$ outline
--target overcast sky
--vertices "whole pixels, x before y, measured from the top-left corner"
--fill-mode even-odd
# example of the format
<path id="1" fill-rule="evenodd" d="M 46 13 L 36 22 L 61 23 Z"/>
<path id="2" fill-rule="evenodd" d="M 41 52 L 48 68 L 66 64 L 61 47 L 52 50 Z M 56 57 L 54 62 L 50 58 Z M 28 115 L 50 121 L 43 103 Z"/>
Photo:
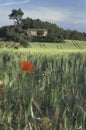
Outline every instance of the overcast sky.
<path id="1" fill-rule="evenodd" d="M 54 23 L 55 23 L 59 26 L 65 29 L 69 29 L 78 30 L 84 32 L 86 32 L 86 0 L 0 0 L 0 27 L 3 26 L 13 24 L 13 21 L 9 19 L 8 15 L 11 13 L 11 10 L 16 9 L 17 9 L 21 8 L 24 13 L 24 18 L 28 17 L 36 19 L 37 18 L 38 18 L 44 21 L 48 21 Z"/>

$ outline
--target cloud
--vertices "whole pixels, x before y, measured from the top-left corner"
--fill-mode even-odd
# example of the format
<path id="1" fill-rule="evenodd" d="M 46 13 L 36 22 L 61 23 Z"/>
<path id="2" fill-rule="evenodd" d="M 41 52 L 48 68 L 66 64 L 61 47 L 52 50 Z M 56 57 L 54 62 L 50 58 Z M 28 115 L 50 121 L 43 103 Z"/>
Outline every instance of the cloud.
<path id="1" fill-rule="evenodd" d="M 45 7 L 39 7 L 35 8 L 33 10 L 33 8 L 28 10 L 24 10 L 25 17 L 30 16 L 28 17 L 34 18 L 38 18 L 43 20 L 47 20 L 50 21 L 48 20 L 53 21 L 62 21 L 63 19 L 63 21 L 67 19 L 69 15 L 68 11 L 63 9 L 64 10 L 59 9 L 61 10 L 57 9 L 53 9 Z"/>
<path id="2" fill-rule="evenodd" d="M 66 29 L 74 29 L 74 28 L 78 30 L 80 29 L 80 31 L 85 31 L 86 33 L 86 18 L 85 14 L 86 15 L 84 11 L 83 10 L 81 11 L 77 10 L 77 11 L 69 9 L 62 8 L 58 8 L 57 10 L 57 8 L 37 7 L 38 8 L 34 7 L 33 8 L 29 8 L 29 10 L 26 10 L 25 8 L 24 13 L 25 18 L 28 17 L 36 19 L 38 18 L 44 21 L 47 21 L 55 23 L 58 25 L 62 25 L 60 26 L 63 27 Z"/>
<path id="3" fill-rule="evenodd" d="M 22 1 L 24 0 L 19 1 L 9 0 L 1 2 L 0 1 L 0 6 L 5 6 L 14 5 L 21 4 L 25 4 L 30 2 L 30 0 L 26 0 Z"/>
<path id="4" fill-rule="evenodd" d="M 39 7 L 35 8 L 29 8 L 29 10 L 24 9 L 26 10 L 24 10 L 24 15 L 25 17 L 38 18 L 44 20 L 52 21 L 57 22 L 61 22 L 59 21 L 63 22 L 62 21 L 66 22 L 75 23 L 86 23 L 86 21 L 85 12 L 83 12 L 75 11 L 63 8 L 57 8 L 59 9 L 53 8 L 42 7 Z"/>
<path id="5" fill-rule="evenodd" d="M 1 16 L 0 21 L 0 26 L 11 25 L 13 24 L 13 21 L 11 20 L 9 20 L 8 13 L 9 15 L 9 10 L 4 10 L 0 9 L 0 18 Z M 3 13 L 3 18 L 2 16 Z"/>

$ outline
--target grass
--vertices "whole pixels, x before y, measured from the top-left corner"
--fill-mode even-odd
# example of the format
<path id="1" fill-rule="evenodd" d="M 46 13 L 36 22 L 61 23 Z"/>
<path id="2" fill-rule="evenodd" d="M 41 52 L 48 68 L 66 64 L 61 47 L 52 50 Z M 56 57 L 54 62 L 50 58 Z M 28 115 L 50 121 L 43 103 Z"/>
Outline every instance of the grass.
<path id="1" fill-rule="evenodd" d="M 58 44 L 58 48 L 56 48 L 57 44 L 50 43 L 50 44 L 46 43 L 46 48 L 43 48 L 44 45 L 39 45 L 40 43 L 30 43 L 31 48 L 21 48 L 17 49 L 11 48 L 2 48 L 0 51 L 0 88 L 4 88 L 4 92 L 0 92 L 0 130 L 85 130 L 86 128 L 86 124 L 85 126 L 86 120 L 86 54 L 85 43 L 84 41 L 82 46 L 81 45 L 82 43 L 78 41 L 78 46 L 76 43 L 72 43 L 72 41 L 66 41 L 66 43 Z M 20 62 L 26 60 L 32 63 L 36 67 L 36 71 L 33 73 L 25 72 L 21 69 Z M 83 49 L 79 48 L 83 47 Z"/>

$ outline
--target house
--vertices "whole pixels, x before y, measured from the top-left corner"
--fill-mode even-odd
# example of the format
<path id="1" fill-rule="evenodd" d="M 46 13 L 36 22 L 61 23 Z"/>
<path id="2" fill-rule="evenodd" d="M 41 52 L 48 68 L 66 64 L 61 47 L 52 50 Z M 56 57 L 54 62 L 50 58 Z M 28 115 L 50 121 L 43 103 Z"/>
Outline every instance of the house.
<path id="1" fill-rule="evenodd" d="M 47 36 L 47 32 L 48 34 L 47 29 L 29 29 L 27 30 L 28 34 L 30 34 L 32 36 L 37 36 L 38 34 L 38 32 L 42 32 L 42 36 Z"/>

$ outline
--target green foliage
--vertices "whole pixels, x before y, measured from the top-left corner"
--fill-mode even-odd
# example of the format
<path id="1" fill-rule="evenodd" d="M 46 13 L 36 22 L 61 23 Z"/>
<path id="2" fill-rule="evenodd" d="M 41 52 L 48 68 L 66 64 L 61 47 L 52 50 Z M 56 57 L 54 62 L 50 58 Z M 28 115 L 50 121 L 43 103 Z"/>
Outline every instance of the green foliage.
<path id="1" fill-rule="evenodd" d="M 20 39 L 19 41 L 20 43 L 23 47 L 27 47 L 28 45 L 28 40 L 24 39 Z"/>
<path id="2" fill-rule="evenodd" d="M 39 30 L 41 29 L 37 30 L 37 36 L 43 36 L 44 33 L 43 30 Z"/>
<path id="3" fill-rule="evenodd" d="M 3 40 L 6 39 L 4 40 L 9 41 L 20 42 L 21 45 L 24 45 L 24 44 L 21 43 L 25 43 L 25 45 L 26 47 L 26 42 L 23 41 L 28 41 L 29 39 L 29 37 L 25 29 L 24 31 L 21 27 L 21 26 L 16 25 L 16 26 L 3 27 L 1 30 L 1 36 Z"/>
<path id="4" fill-rule="evenodd" d="M 20 24 L 22 20 L 22 16 L 24 15 L 23 11 L 19 8 L 18 10 L 14 9 L 13 9 L 11 14 L 9 15 L 9 19 L 13 19 L 14 20 L 14 24 L 20 25 L 18 24 Z"/>
<path id="5" fill-rule="evenodd" d="M 75 30 L 71 31 L 73 30 L 65 30 L 63 35 L 65 39 L 78 40 L 82 40 L 86 41 L 86 33 L 82 33 Z"/>

